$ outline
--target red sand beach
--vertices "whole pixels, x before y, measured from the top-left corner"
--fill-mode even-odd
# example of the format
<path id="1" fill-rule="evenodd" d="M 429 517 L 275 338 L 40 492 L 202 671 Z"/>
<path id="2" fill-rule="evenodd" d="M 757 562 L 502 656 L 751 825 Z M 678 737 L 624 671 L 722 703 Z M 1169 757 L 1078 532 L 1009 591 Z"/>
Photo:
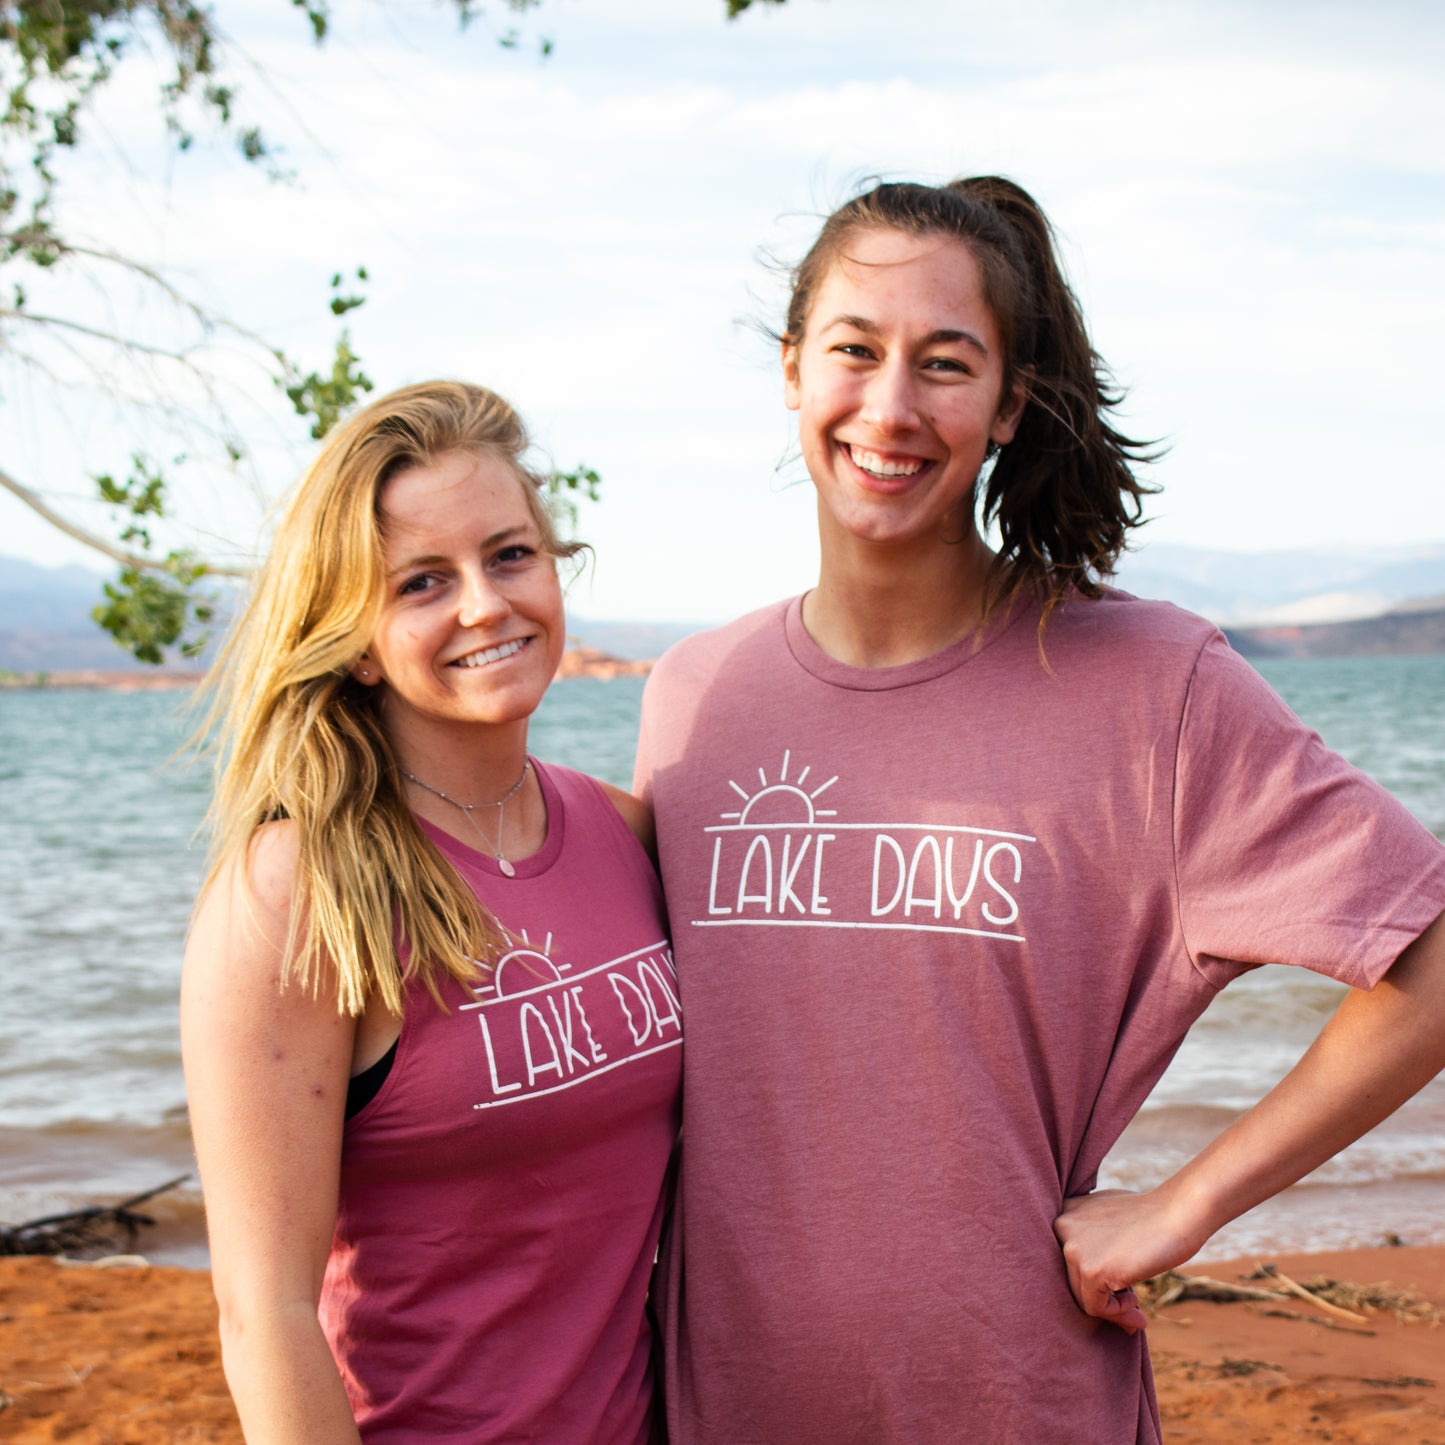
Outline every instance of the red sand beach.
<path id="1" fill-rule="evenodd" d="M 222 1375 L 207 1273 L 153 1265 L 66 1265 L 47 1258 L 0 1258 L 0 1438 L 17 1442 L 68 1442 L 73 1445 L 239 1444 L 241 1438 Z M 1201 1445 L 1205 1442 L 1354 1442 L 1358 1445 L 1445 1445 L 1445 1328 L 1424 1318 L 1402 1319 L 1388 1309 L 1374 1309 L 1362 1324 L 1297 1297 L 1289 1302 L 1227 1302 L 1185 1298 L 1161 1308 L 1150 1328 L 1158 1388 L 1168 1445 Z M 1445 1312 L 1445 1248 L 1399 1247 L 1306 1256 L 1276 1256 L 1273 1261 L 1287 1277 L 1305 1286 L 1320 1277 L 1409 1292 L 1437 1312 Z M 1194 1266 L 1184 1272 L 1230 1283 L 1256 1270 L 1260 1259 Z"/>

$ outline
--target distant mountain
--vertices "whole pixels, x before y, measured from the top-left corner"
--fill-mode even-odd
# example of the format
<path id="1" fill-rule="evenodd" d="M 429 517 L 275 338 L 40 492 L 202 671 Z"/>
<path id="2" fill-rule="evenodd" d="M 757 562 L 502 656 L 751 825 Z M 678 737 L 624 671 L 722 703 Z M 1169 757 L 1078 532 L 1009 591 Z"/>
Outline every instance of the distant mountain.
<path id="1" fill-rule="evenodd" d="M 662 623 L 591 620 L 576 616 L 568 616 L 568 634 L 570 640 L 617 657 L 636 660 L 655 660 L 676 642 L 713 624 L 697 623 Z"/>
<path id="2" fill-rule="evenodd" d="M 95 627 L 89 614 L 102 600 L 103 576 L 79 566 L 45 567 L 20 559 L 0 555 L 0 630 L 36 629 L 61 632 Z"/>
<path id="3" fill-rule="evenodd" d="M 0 669 L 19 672 L 141 669 L 145 667 L 98 629 L 90 613 L 102 600 L 103 576 L 80 566 L 44 567 L 22 559 L 0 556 Z M 653 660 L 680 638 L 702 629 L 702 624 L 593 620 L 573 615 L 568 617 L 568 636 L 576 643 L 625 659 Z"/>
<path id="4" fill-rule="evenodd" d="M 1445 593 L 1445 542 L 1388 548 L 1297 550 L 1245 553 L 1145 542 L 1122 558 L 1115 584 L 1136 595 L 1172 601 L 1221 624 L 1309 624 L 1377 616 L 1402 603 Z"/>
<path id="5" fill-rule="evenodd" d="M 1252 554 L 1149 543 L 1124 557 L 1115 584 L 1138 595 L 1172 601 L 1224 625 L 1243 651 L 1312 653 L 1320 650 L 1445 652 L 1439 619 L 1445 616 L 1445 543 L 1348 551 L 1289 550 Z M 138 668 L 142 666 L 97 629 L 89 614 L 102 599 L 102 576 L 77 565 L 50 569 L 21 559 L 0 556 L 0 670 L 43 671 Z M 623 659 L 651 660 L 705 623 L 594 620 L 574 615 L 568 618 L 571 641 Z"/>
<path id="6" fill-rule="evenodd" d="M 1227 626 L 1223 629 L 1233 648 L 1246 657 L 1376 656 L 1380 655 L 1445 654 L 1445 599 L 1435 598 L 1433 608 L 1408 604 L 1377 617 L 1308 625 L 1276 625 L 1244 628 Z"/>
<path id="7" fill-rule="evenodd" d="M 131 671 L 145 667 L 97 628 L 90 613 L 103 601 L 103 576 L 79 566 L 43 567 L 22 559 L 0 556 L 0 670 L 25 672 L 99 669 Z"/>

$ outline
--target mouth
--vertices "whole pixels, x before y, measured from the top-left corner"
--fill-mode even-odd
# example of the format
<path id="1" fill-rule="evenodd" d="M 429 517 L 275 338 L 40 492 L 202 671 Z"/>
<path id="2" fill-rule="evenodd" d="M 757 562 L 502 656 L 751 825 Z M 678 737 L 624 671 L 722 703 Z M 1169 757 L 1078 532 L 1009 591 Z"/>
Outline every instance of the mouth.
<path id="1" fill-rule="evenodd" d="M 912 456 L 886 457 L 873 451 L 851 444 L 844 444 L 844 449 L 855 466 L 869 476 L 884 482 L 904 480 L 917 475 L 929 465 L 928 459 Z"/>
<path id="2" fill-rule="evenodd" d="M 449 666 L 464 668 L 477 668 L 501 661 L 518 653 L 531 644 L 532 638 L 528 637 L 513 640 L 475 651 L 453 661 Z"/>

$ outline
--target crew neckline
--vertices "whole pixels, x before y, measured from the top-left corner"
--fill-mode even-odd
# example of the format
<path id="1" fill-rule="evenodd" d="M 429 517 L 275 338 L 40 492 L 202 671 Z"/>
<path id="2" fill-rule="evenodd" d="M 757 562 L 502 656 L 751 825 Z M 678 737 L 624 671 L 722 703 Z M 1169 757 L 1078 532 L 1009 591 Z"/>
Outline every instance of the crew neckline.
<path id="1" fill-rule="evenodd" d="M 1027 616 L 1036 615 L 1036 608 L 1031 602 L 1018 602 L 987 620 L 981 632 L 975 632 L 929 656 L 906 663 L 879 667 L 863 667 L 841 662 L 825 652 L 807 630 L 802 617 L 803 594 L 786 602 L 783 620 L 786 640 L 794 660 L 806 671 L 824 684 L 856 691 L 888 691 L 929 681 L 959 669 L 980 657 L 1017 626 Z"/>
<path id="2" fill-rule="evenodd" d="M 563 802 L 546 766 L 529 754 L 529 760 L 539 782 L 547 814 L 547 834 L 540 850 L 525 858 L 509 860 L 515 872 L 510 876 L 503 873 L 493 855 L 467 844 L 436 824 L 418 814 L 414 814 L 419 825 L 440 850 L 453 861 L 496 879 L 501 885 L 540 876 L 552 866 L 562 850 L 565 828 L 565 812 Z"/>

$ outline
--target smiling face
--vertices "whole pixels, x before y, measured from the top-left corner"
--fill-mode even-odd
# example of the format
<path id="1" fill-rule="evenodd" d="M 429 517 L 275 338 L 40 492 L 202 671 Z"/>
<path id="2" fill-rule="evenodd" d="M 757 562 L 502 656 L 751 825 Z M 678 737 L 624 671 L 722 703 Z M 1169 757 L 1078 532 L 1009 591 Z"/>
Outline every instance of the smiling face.
<path id="1" fill-rule="evenodd" d="M 1003 361 L 995 319 L 985 301 L 979 266 L 965 244 L 939 235 L 914 236 L 890 229 L 873 229 L 854 234 L 818 284 L 801 337 L 790 338 L 782 347 L 787 405 L 798 412 L 802 453 L 818 492 L 823 542 L 849 537 L 871 543 L 926 545 L 957 542 L 973 526 L 973 490 L 989 441 L 1004 445 L 1013 438 L 1026 397 L 1021 385 L 1003 390 Z"/>
<path id="2" fill-rule="evenodd" d="M 493 456 L 452 452 L 430 465 L 405 470 L 384 483 L 379 498 L 385 576 L 383 609 L 365 654 L 352 671 L 362 683 L 386 685 L 381 711 L 388 734 L 402 756 L 435 745 L 451 725 L 525 725 L 555 674 L 566 639 L 560 584 L 520 478 L 505 461 Z"/>

